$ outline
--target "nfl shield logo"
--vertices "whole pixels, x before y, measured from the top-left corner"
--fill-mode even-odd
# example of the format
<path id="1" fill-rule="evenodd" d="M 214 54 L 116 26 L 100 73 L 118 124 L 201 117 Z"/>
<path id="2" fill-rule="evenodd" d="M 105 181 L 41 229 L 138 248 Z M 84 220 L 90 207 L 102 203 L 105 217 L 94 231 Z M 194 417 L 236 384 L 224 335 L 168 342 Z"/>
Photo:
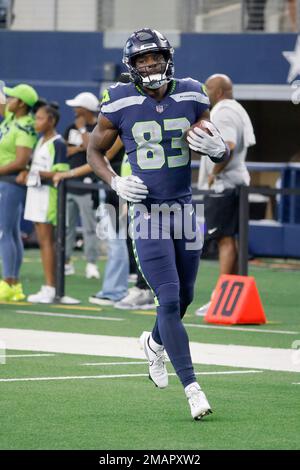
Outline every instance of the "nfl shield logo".
<path id="1" fill-rule="evenodd" d="M 156 110 L 158 113 L 162 113 L 164 110 L 164 106 L 162 105 L 158 105 L 156 106 Z"/>

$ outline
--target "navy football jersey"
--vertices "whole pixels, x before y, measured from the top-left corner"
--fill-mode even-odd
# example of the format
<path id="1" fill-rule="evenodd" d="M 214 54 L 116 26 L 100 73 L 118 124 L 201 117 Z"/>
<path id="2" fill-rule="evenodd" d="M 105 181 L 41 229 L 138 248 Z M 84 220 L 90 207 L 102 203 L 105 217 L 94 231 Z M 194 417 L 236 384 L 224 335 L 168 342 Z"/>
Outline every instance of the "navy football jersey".
<path id="1" fill-rule="evenodd" d="M 201 83 L 190 78 L 172 80 L 168 92 L 163 99 L 159 102 L 143 92 L 143 90 L 133 84 L 124 84 L 118 83 L 104 92 L 101 113 L 111 121 L 115 128 L 119 130 L 119 134 L 124 144 L 132 170 L 132 174 L 140 177 L 149 189 L 149 195 L 148 199 L 158 201 L 182 200 L 191 195 L 191 185 L 190 150 L 183 137 L 186 130 L 199 119 L 205 110 L 209 108 L 209 100 Z"/>

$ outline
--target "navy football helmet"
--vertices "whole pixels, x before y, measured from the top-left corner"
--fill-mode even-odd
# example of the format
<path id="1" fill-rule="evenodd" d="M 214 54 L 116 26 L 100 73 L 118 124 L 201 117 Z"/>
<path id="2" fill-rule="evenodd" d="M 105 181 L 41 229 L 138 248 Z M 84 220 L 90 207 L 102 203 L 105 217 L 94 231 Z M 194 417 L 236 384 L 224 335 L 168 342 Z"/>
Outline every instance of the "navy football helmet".
<path id="1" fill-rule="evenodd" d="M 169 82 L 174 75 L 174 69 L 173 58 L 174 50 L 165 36 L 159 32 L 148 28 L 144 28 L 133 33 L 126 42 L 123 54 L 123 62 L 128 69 L 132 81 L 136 84 L 152 89 L 156 89 Z M 161 53 L 164 57 L 165 61 L 161 65 L 161 73 L 146 74 L 137 69 L 135 65 L 136 58 L 141 55 L 148 53 L 154 53 L 156 52 Z"/>

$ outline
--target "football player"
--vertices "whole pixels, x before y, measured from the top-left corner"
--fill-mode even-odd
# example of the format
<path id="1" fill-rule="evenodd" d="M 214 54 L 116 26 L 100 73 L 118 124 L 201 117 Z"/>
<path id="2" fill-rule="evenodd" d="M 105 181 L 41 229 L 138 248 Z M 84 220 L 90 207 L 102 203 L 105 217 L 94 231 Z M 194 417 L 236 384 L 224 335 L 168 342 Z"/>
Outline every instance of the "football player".
<path id="1" fill-rule="evenodd" d="M 134 32 L 127 41 L 124 48 L 123 61 L 127 67 L 131 80 L 129 84 L 119 83 L 109 88 L 104 94 L 98 124 L 91 136 L 88 151 L 88 161 L 98 176 L 112 187 L 120 197 L 130 202 L 131 223 L 134 232 L 136 218 L 142 202 L 145 211 L 143 215 L 151 231 L 153 208 L 161 204 L 171 205 L 175 203 L 181 207 L 186 220 L 187 216 L 196 232 L 196 217 L 191 205 L 191 184 L 190 149 L 208 156 L 216 162 L 222 161 L 229 153 L 218 131 L 209 120 L 209 101 L 204 88 L 199 82 L 189 78 L 174 79 L 173 49 L 164 35 L 157 31 L 146 28 Z M 192 302 L 194 285 L 196 279 L 201 251 L 199 247 L 187 249 L 185 234 L 180 239 L 174 235 L 174 216 L 170 216 L 169 237 L 161 236 L 166 227 L 158 226 L 160 237 L 134 237 L 133 246 L 139 267 L 155 296 L 157 311 L 156 321 L 152 333 L 144 332 L 139 338 L 149 362 L 149 376 L 157 387 L 164 388 L 168 385 L 168 376 L 165 364 L 165 349 L 185 390 L 193 419 L 199 419 L 211 412 L 211 408 L 195 377 L 190 353 L 188 337 L 182 321 L 188 305 Z M 122 138 L 133 174 L 125 177 L 118 176 L 106 165 L 105 153 L 112 145 L 118 134 Z M 208 120 L 209 134 L 199 127 L 190 127 L 201 120 Z"/>

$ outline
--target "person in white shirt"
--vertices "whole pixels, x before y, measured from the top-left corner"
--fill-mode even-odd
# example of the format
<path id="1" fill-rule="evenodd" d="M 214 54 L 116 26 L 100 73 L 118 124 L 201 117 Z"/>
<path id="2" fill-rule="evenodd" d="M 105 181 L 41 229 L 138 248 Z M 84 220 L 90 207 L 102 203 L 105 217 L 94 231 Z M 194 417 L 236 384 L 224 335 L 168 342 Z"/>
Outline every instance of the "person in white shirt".
<path id="1" fill-rule="evenodd" d="M 211 120 L 219 130 L 223 139 L 230 148 L 230 158 L 221 163 L 215 164 L 209 159 L 205 158 L 201 159 L 198 185 L 199 189 L 213 189 L 215 194 L 204 196 L 204 210 L 206 225 L 206 240 L 213 239 L 217 240 L 219 253 L 220 274 L 237 274 L 238 254 L 236 236 L 238 232 L 238 187 L 242 185 L 249 185 L 250 177 L 245 163 L 248 147 L 255 145 L 255 136 L 250 118 L 243 106 L 233 98 L 233 88 L 231 79 L 227 76 L 222 74 L 214 74 L 208 78 L 205 84 L 212 108 L 211 115 Z M 203 316 L 209 307 L 210 302 L 196 310 L 196 315 Z"/>
<path id="2" fill-rule="evenodd" d="M 27 191 L 24 215 L 24 219 L 34 222 L 37 235 L 39 242 L 44 273 L 45 283 L 36 294 L 32 294 L 27 297 L 27 301 L 33 303 L 54 303 L 56 294 L 55 287 L 55 227 L 57 223 L 57 189 L 44 183 L 52 179 L 56 172 L 64 171 L 68 170 L 69 166 L 67 159 L 65 143 L 61 135 L 57 133 L 56 128 L 60 116 L 57 103 L 49 103 L 40 107 L 36 113 L 35 118 L 36 118 L 35 127 L 36 131 L 41 134 L 33 153 L 30 170 L 21 172 L 18 176 L 17 182 L 27 184 Z"/>

